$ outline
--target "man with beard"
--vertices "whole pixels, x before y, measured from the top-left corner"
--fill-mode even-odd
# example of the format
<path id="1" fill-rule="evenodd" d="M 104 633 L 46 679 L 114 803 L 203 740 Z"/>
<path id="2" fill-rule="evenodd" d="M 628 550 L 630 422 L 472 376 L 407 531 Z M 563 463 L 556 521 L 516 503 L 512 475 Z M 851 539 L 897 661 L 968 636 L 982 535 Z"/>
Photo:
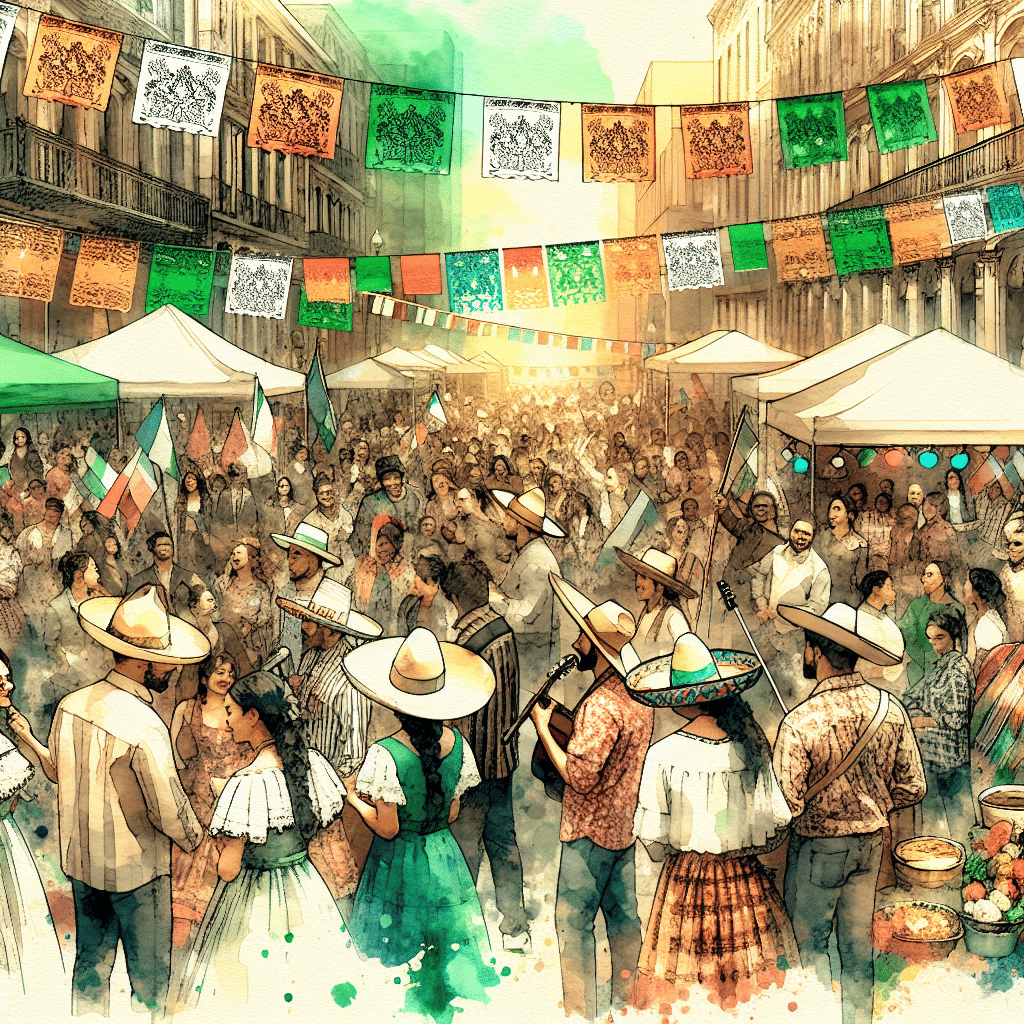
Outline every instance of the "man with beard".
<path id="1" fill-rule="evenodd" d="M 109 1014 L 109 981 L 119 940 L 123 947 L 135 1007 L 162 1015 L 169 981 L 172 922 L 170 874 L 172 841 L 187 853 L 196 850 L 204 832 L 180 783 L 167 728 L 153 708 L 153 694 L 166 691 L 175 667 L 202 661 L 210 652 L 210 643 L 198 629 L 170 614 L 164 589 L 158 585 L 147 585 L 124 599 L 100 597 L 84 600 L 77 611 L 81 626 L 92 639 L 113 653 L 114 667 L 106 677 L 64 697 L 55 713 L 47 750 L 39 751 L 46 774 L 56 782 L 61 866 L 72 887 L 75 908 L 77 953 L 72 980 L 72 1012 Z"/>
<path id="2" fill-rule="evenodd" d="M 153 564 L 130 579 L 126 587 L 126 593 L 133 593 L 145 586 L 154 584 L 162 586 L 169 597 L 173 611 L 177 615 L 183 615 L 188 609 L 188 603 L 192 585 L 206 585 L 195 573 L 190 574 L 179 564 L 174 561 L 174 543 L 169 533 L 158 529 L 148 536 L 146 544 L 153 557 Z"/>
<path id="3" fill-rule="evenodd" d="M 340 558 L 347 574 L 354 566 L 354 560 L 348 540 L 353 531 L 353 518 L 338 499 L 335 482 L 326 476 L 318 476 L 314 482 L 314 490 L 317 506 L 304 517 L 304 522 L 325 532 L 328 536 L 328 549 Z"/>
<path id="4" fill-rule="evenodd" d="M 405 469 L 400 459 L 394 455 L 387 455 L 375 460 L 375 473 L 382 490 L 366 495 L 360 503 L 356 514 L 350 544 L 356 558 L 372 553 L 369 549 L 372 525 L 377 515 L 384 514 L 396 519 L 410 528 L 419 521 L 424 505 L 422 497 L 405 481 Z"/>
<path id="5" fill-rule="evenodd" d="M 741 601 L 749 594 L 748 584 L 750 577 L 749 570 L 751 566 L 760 561 L 773 549 L 784 542 L 778 531 L 776 501 L 767 491 L 755 491 L 749 499 L 744 517 L 737 516 L 729 506 L 727 498 L 722 494 L 717 494 L 714 499 L 714 506 L 721 524 L 737 541 L 731 552 L 723 575 Z M 744 601 L 744 611 L 750 610 L 749 602 Z"/>

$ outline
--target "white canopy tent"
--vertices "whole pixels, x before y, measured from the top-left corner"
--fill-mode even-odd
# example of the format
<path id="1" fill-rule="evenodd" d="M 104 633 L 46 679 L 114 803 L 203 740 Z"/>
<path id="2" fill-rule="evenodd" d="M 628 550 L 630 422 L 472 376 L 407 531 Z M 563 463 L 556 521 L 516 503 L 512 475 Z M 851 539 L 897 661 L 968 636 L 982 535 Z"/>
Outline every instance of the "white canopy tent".
<path id="1" fill-rule="evenodd" d="M 461 375 L 482 375 L 487 371 L 478 364 L 459 355 L 432 344 L 427 344 L 422 351 L 426 355 L 444 362 L 446 372 Z"/>
<path id="2" fill-rule="evenodd" d="M 940 328 L 907 342 L 770 406 L 769 422 L 793 437 L 813 445 L 829 444 L 850 446 L 1000 444 L 1024 444 L 1024 371 Z"/>
<path id="3" fill-rule="evenodd" d="M 63 360 L 118 379 L 120 398 L 142 399 L 159 397 L 253 399 L 255 375 L 268 397 L 304 391 L 304 374 L 276 365 L 244 351 L 171 305 L 165 305 L 144 317 L 100 339 L 56 354 Z"/>
<path id="4" fill-rule="evenodd" d="M 375 358 L 377 362 L 383 363 L 400 371 L 421 374 L 435 374 L 444 371 L 446 365 L 443 360 L 438 359 L 424 352 L 417 352 L 394 347 L 378 354 Z"/>
<path id="5" fill-rule="evenodd" d="M 412 388 L 414 383 L 412 377 L 377 361 L 371 357 L 333 372 L 325 377 L 328 389 L 383 389 L 396 390 Z"/>

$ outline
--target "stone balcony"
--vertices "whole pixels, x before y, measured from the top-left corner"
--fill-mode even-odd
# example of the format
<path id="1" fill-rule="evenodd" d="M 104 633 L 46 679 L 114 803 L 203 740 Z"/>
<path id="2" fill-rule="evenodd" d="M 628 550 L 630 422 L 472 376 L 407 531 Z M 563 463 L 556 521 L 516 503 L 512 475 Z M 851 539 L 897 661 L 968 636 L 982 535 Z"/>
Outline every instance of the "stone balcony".
<path id="1" fill-rule="evenodd" d="M 55 223 L 70 230 L 107 231 L 118 236 L 157 243 L 203 245 L 209 243 L 210 201 L 200 194 L 155 177 L 18 119 L 0 130 L 0 200 L 34 211 L 45 210 L 48 223 Z"/>
<path id="2" fill-rule="evenodd" d="M 260 197 L 237 189 L 228 182 L 213 180 L 213 213 L 215 218 L 228 221 L 231 233 L 257 244 L 271 240 L 266 236 L 271 236 L 279 247 L 301 252 L 306 250 L 308 243 L 305 216 L 286 210 Z"/>

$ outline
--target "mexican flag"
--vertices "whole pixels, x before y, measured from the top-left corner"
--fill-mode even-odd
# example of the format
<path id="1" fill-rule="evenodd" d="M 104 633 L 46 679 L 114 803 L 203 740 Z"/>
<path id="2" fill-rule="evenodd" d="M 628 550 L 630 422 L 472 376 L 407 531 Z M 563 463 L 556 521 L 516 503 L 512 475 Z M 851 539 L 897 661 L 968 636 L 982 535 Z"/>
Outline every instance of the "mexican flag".
<path id="1" fill-rule="evenodd" d="M 162 401 L 157 401 L 136 434 L 136 439 L 142 449 L 153 463 L 165 474 L 179 481 L 179 474 L 174 447 Z"/>

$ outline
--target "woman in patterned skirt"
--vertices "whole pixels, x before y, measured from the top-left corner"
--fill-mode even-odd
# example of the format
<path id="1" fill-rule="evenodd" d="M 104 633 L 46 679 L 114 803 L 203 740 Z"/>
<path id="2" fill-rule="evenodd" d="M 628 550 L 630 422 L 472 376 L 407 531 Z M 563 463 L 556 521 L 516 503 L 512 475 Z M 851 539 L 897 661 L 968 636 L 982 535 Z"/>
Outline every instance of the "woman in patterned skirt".
<path id="1" fill-rule="evenodd" d="M 785 966 L 798 963 L 795 937 L 780 894 L 757 858 L 782 844 L 791 815 L 773 772 L 770 746 L 739 692 L 754 684 L 761 670 L 731 660 L 735 652 L 709 651 L 693 633 L 678 638 L 673 654 L 642 663 L 626 677 L 630 695 L 642 703 L 671 707 L 683 720 L 679 730 L 651 746 L 645 761 L 633 831 L 655 860 L 664 861 L 638 964 L 633 1000 L 641 1009 L 683 998 L 694 983 L 706 987 L 723 1008 L 732 1008 L 772 982 L 782 985 Z"/>

